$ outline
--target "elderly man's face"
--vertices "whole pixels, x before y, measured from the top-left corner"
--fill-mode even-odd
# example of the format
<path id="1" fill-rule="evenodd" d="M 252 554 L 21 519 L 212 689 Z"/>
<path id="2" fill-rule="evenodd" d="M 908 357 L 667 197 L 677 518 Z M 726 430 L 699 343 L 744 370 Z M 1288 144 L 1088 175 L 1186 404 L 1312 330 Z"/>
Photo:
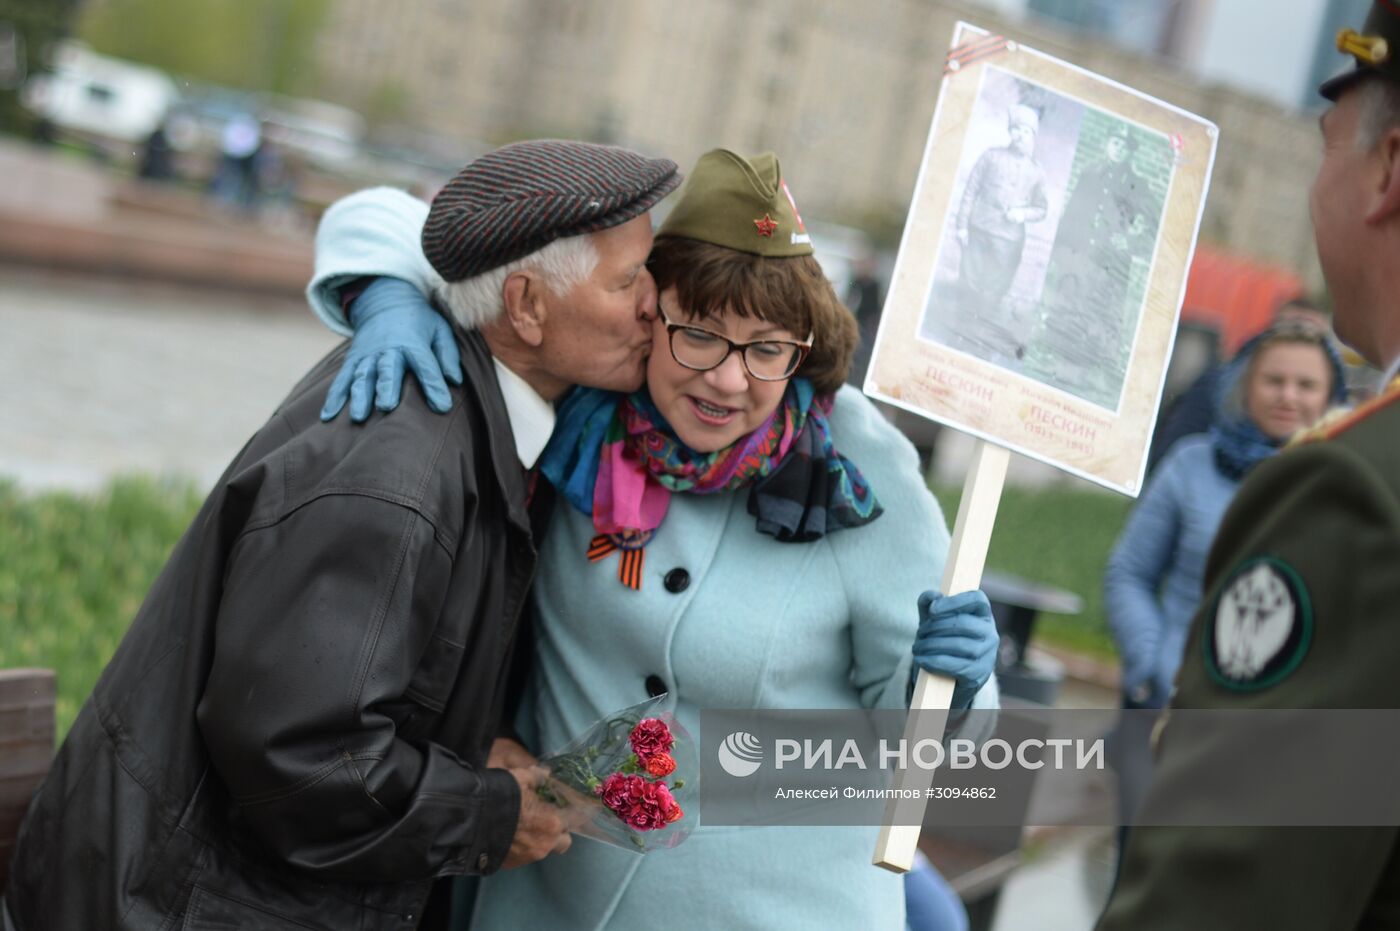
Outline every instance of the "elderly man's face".
<path id="1" fill-rule="evenodd" d="M 592 275 L 562 296 L 549 295 L 540 351 L 542 367 L 551 375 L 574 384 L 622 392 L 638 389 L 644 379 L 646 362 L 652 344 L 650 323 L 656 308 L 656 286 L 645 265 L 653 241 L 650 214 L 644 214 L 621 225 L 593 234 L 593 242 L 601 258 Z"/>

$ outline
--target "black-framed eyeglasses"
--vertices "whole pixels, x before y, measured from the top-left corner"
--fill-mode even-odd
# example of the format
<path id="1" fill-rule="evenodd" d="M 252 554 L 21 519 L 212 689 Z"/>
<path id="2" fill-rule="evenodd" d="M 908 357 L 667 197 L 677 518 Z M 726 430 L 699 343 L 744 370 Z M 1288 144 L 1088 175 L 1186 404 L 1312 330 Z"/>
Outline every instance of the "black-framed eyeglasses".
<path id="1" fill-rule="evenodd" d="M 738 342 L 705 328 L 671 321 L 658 302 L 658 313 L 667 330 L 671 354 L 679 365 L 695 371 L 708 371 L 721 365 L 733 352 L 739 351 L 745 371 L 756 379 L 764 381 L 781 381 L 792 376 L 800 366 L 812 346 L 812 334 L 804 341 L 773 339 Z"/>

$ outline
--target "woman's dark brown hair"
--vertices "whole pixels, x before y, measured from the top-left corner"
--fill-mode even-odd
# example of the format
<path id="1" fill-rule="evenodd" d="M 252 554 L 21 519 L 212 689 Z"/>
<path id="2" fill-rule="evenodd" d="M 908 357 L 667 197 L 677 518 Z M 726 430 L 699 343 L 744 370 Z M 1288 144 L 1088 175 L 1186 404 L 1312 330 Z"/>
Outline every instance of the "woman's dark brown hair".
<path id="1" fill-rule="evenodd" d="M 788 330 L 799 340 L 812 334 L 812 347 L 796 375 L 810 379 L 818 394 L 833 393 L 844 383 L 860 336 L 854 316 L 840 302 L 816 260 L 812 256 L 764 257 L 678 236 L 657 238 L 647 263 L 660 292 L 675 286 L 680 305 L 697 323 L 731 309 L 740 316 L 756 318 Z"/>

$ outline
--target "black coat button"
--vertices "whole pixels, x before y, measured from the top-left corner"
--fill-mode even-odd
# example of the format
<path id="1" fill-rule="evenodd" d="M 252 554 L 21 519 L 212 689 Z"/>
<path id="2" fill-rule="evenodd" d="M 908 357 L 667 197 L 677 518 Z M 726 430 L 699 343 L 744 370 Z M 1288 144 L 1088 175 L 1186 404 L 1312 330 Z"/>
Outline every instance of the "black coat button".
<path id="1" fill-rule="evenodd" d="M 648 676 L 645 682 L 646 689 L 650 697 L 656 697 L 665 693 L 668 691 L 666 684 L 659 676 L 653 674 Z"/>
<path id="2" fill-rule="evenodd" d="M 664 585 L 667 590 L 672 593 L 680 593 L 687 589 L 690 583 L 690 576 L 686 569 L 677 567 L 671 570 L 667 573 L 664 579 Z"/>

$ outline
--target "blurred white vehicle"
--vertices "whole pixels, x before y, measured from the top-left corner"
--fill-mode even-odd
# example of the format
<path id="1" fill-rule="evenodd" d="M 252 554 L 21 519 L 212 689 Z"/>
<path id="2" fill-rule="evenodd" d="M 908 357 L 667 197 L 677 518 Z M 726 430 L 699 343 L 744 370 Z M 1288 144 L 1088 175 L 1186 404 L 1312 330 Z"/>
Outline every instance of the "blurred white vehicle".
<path id="1" fill-rule="evenodd" d="M 23 105 L 61 130 L 100 139 L 134 143 L 141 143 L 160 125 L 180 97 L 177 86 L 169 76 L 157 69 L 97 54 L 81 42 L 65 41 L 57 44 L 53 55 L 52 72 L 35 75 L 23 88 L 21 98 Z"/>

